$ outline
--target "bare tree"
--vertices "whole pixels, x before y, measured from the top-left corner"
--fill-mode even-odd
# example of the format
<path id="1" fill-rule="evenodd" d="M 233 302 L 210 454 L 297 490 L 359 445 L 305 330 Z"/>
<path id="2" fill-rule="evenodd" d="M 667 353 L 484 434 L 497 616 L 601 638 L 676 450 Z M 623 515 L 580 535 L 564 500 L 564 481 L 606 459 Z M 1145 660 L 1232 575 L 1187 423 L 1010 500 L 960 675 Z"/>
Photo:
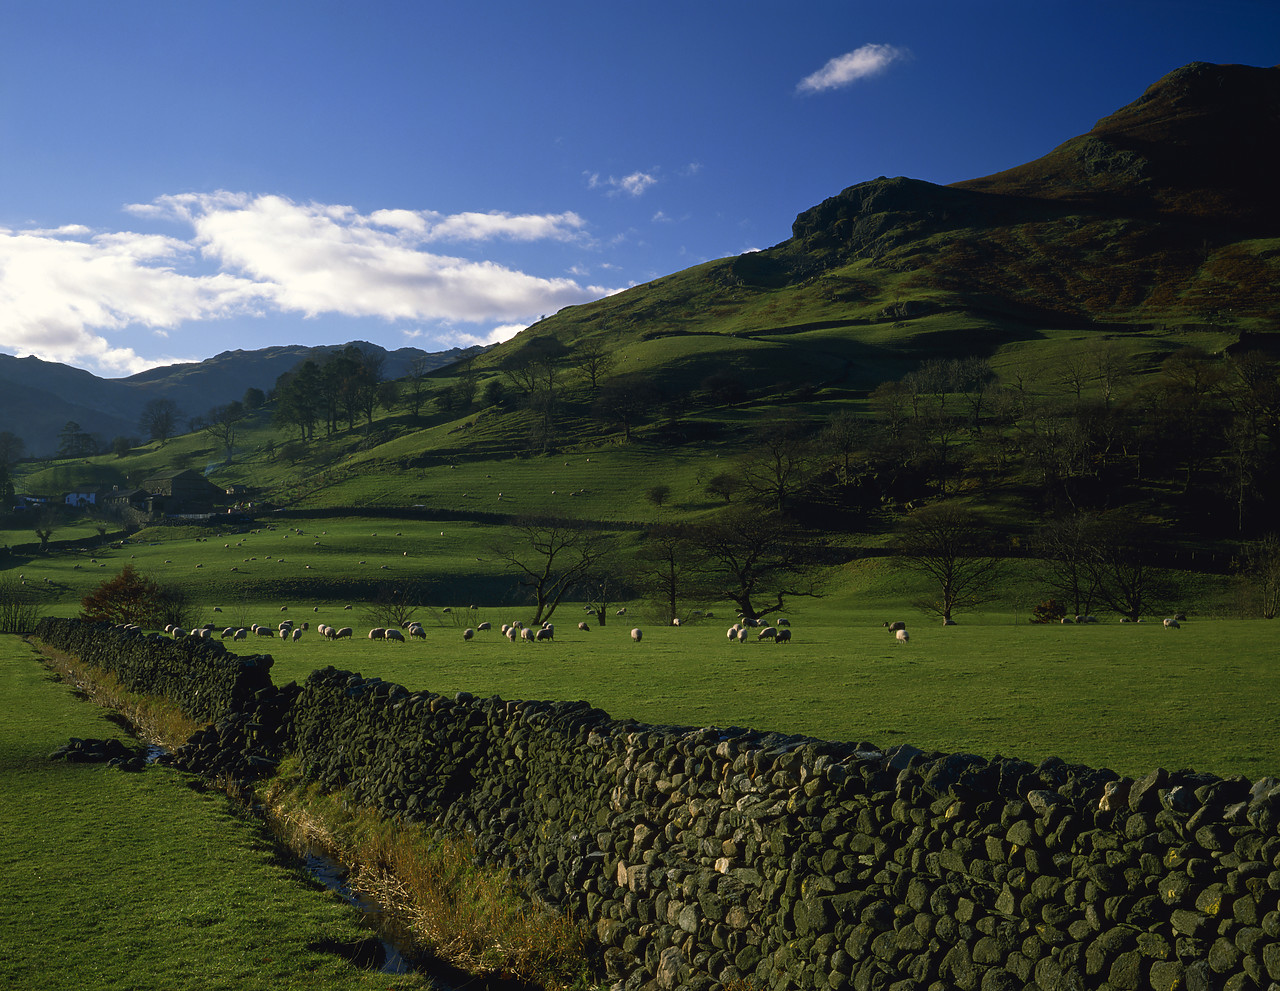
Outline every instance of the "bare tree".
<path id="1" fill-rule="evenodd" d="M 428 403 L 431 393 L 426 376 L 431 369 L 430 364 L 425 355 L 414 358 L 409 364 L 404 386 L 400 397 L 402 406 L 416 419 L 420 416 L 422 408 Z"/>
<path id="2" fill-rule="evenodd" d="M 1260 613 L 1266 619 L 1272 619 L 1280 614 L 1280 534 L 1272 533 L 1265 537 L 1253 542 L 1246 548 L 1243 576 L 1256 597 Z"/>
<path id="3" fill-rule="evenodd" d="M 791 499 L 809 482 L 812 463 L 812 446 L 808 439 L 808 425 L 796 417 L 785 417 L 765 424 L 757 433 L 748 454 L 742 463 L 742 476 L 747 487 L 763 502 L 767 503 L 776 512 L 784 512 Z"/>
<path id="4" fill-rule="evenodd" d="M 904 566 L 933 580 L 937 595 L 916 602 L 917 606 L 950 621 L 956 609 L 971 608 L 991 599 L 1001 570 L 1001 561 L 992 554 L 992 536 L 981 514 L 945 501 L 924 507 L 913 512 L 904 523 L 902 551 Z"/>
<path id="5" fill-rule="evenodd" d="M 517 577 L 518 585 L 528 590 L 535 607 L 532 623 L 540 623 L 550 618 L 560 603 L 586 576 L 595 572 L 606 555 L 612 551 L 612 541 L 600 533 L 562 521 L 525 518 L 516 522 L 512 526 L 516 540 L 494 547 L 494 552 Z"/>
<path id="6" fill-rule="evenodd" d="M 180 413 L 176 403 L 170 398 L 157 398 L 148 401 L 144 406 L 139 421 L 139 427 L 150 439 L 160 441 L 161 446 L 176 433 Z"/>
<path id="7" fill-rule="evenodd" d="M 601 378 L 613 367 L 615 360 L 613 351 L 609 347 L 602 335 L 581 340 L 573 351 L 572 357 L 575 367 L 588 379 L 592 393 L 598 390 Z"/>
<path id="8" fill-rule="evenodd" d="M 637 584 L 659 604 L 668 623 L 679 616 L 679 602 L 691 583 L 690 573 L 697 568 L 700 557 L 694 530 L 676 525 L 668 525 L 650 528 L 636 555 L 635 568 Z"/>
<path id="9" fill-rule="evenodd" d="M 1072 605 L 1074 615 L 1089 614 L 1098 595 L 1098 573 L 1090 564 L 1096 549 L 1096 516 L 1085 513 L 1076 513 L 1071 515 L 1050 520 L 1039 531 L 1033 545 L 1041 560 L 1045 583 Z"/>
<path id="10" fill-rule="evenodd" d="M 239 424 L 244 415 L 244 408 L 242 402 L 234 401 L 226 404 L 215 406 L 208 411 L 203 429 L 211 435 L 224 449 L 228 463 L 233 460 L 234 446 Z"/>
<path id="11" fill-rule="evenodd" d="M 689 530 L 689 538 L 699 557 L 698 574 L 699 591 L 708 599 L 728 599 L 735 602 L 744 617 L 753 618 L 782 609 L 790 596 L 818 596 L 811 566 L 817 554 L 816 540 L 778 515 L 754 511 L 737 511 L 721 516 L 717 521 Z"/>

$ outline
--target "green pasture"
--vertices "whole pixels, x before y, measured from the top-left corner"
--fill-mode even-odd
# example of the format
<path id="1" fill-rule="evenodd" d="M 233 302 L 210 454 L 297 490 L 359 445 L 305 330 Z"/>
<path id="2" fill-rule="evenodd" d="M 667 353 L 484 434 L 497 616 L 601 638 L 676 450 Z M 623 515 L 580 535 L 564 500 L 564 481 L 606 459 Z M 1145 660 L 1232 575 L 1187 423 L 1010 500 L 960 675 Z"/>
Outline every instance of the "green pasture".
<path id="1" fill-rule="evenodd" d="M 100 709 L 79 700 L 67 687 L 51 680 L 31 648 L 15 636 L 0 636 L 0 683 L 5 705 L 0 727 L 0 822 L 5 823 L 0 858 L 0 985 L 10 991 L 150 989 L 322 989 L 430 987 L 424 978 L 364 973 L 335 955 L 307 948 L 318 939 L 349 943 L 364 938 L 351 909 L 293 868 L 257 825 L 236 815 L 224 795 L 190 787 L 191 778 L 155 766 L 135 775 L 96 765 L 50 761 L 48 754 L 71 737 L 104 738 L 124 736 Z"/>
<path id="2" fill-rule="evenodd" d="M 1179 629 L 1165 629 L 1160 623 L 1035 626 L 1001 612 L 947 628 L 907 614 L 911 640 L 901 645 L 881 626 L 883 611 L 853 610 L 841 617 L 822 606 L 791 610 L 793 642 L 728 642 L 729 619 L 699 620 L 674 629 L 643 620 L 634 608 L 599 629 L 578 606 L 556 612 L 554 643 L 510 643 L 497 627 L 521 616 L 522 609 L 482 607 L 477 610 L 421 610 L 427 639 L 398 643 L 367 640 L 367 628 L 348 613 L 320 610 L 318 622 L 354 626 L 354 639 L 328 642 L 308 633 L 298 643 L 264 639 L 232 644 L 240 652 L 273 654 L 275 682 L 301 681 L 314 669 L 328 665 L 447 695 L 462 691 L 511 699 L 585 699 L 617 718 L 660 724 L 743 726 L 888 747 L 906 742 L 925 750 L 1013 756 L 1037 762 L 1050 756 L 1139 776 L 1158 766 L 1257 776 L 1280 773 L 1280 742 L 1273 730 L 1280 713 L 1280 670 L 1275 663 L 1277 632 L 1264 621 L 1189 620 Z M 466 642 L 462 627 L 483 621 L 495 626 Z M 632 627 L 643 630 L 641 643 L 630 640 Z M 591 622 L 589 633 L 576 629 L 578 620 Z"/>

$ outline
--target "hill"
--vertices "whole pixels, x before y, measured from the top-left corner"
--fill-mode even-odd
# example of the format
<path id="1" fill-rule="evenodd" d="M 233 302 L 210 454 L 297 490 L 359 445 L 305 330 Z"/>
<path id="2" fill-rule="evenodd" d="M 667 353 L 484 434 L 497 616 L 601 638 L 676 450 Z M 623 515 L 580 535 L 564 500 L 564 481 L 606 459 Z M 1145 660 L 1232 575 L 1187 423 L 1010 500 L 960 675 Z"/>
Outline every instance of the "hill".
<path id="1" fill-rule="evenodd" d="M 0 354 L 0 424 L 23 439 L 29 456 L 47 457 L 56 452 L 58 433 L 68 421 L 75 421 L 106 445 L 115 435 L 138 436 L 138 419 L 144 404 L 155 398 L 170 398 L 186 416 L 202 414 L 213 406 L 241 399 L 249 387 L 270 390 L 280 375 L 306 360 L 322 361 L 325 357 L 349 345 L 310 346 L 290 345 L 224 352 L 203 361 L 158 367 L 125 378 L 104 379 L 82 370 L 30 356 L 21 358 Z M 390 351 L 369 342 L 352 342 L 364 352 L 382 356 L 384 372 L 393 378 L 405 375 L 413 362 L 421 360 L 428 369 L 439 368 L 476 352 L 476 348 L 429 353 L 413 347 Z"/>

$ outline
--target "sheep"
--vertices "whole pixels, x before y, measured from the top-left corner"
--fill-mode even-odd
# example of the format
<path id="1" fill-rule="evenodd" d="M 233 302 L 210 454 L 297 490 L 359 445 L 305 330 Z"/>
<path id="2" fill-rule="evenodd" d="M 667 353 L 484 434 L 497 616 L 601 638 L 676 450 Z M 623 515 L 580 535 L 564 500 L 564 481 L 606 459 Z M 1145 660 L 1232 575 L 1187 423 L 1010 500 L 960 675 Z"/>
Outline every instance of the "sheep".
<path id="1" fill-rule="evenodd" d="M 887 622 L 882 625 L 892 632 L 905 630 L 906 626 L 905 622 L 899 621 Z"/>
<path id="2" fill-rule="evenodd" d="M 275 637 L 277 631 L 270 627 L 260 626 L 255 630 L 256 634 L 260 636 Z"/>
<path id="3" fill-rule="evenodd" d="M 789 627 L 790 625 L 789 619 L 784 617 L 776 620 L 774 625 L 781 627 Z"/>
<path id="4" fill-rule="evenodd" d="M 589 632 L 591 628 L 586 622 L 579 622 L 576 627 L 581 631 L 585 632 Z"/>
<path id="5" fill-rule="evenodd" d="M 898 643 L 907 643 L 909 640 L 909 633 L 905 628 L 901 628 L 895 631 L 895 636 Z"/>
<path id="6" fill-rule="evenodd" d="M 425 630 L 419 625 L 415 625 L 409 628 L 410 636 L 416 638 L 425 640 Z"/>
<path id="7" fill-rule="evenodd" d="M 401 631 L 393 628 L 384 629 L 383 639 L 397 641 L 403 643 L 405 639 Z"/>
<path id="8" fill-rule="evenodd" d="M 373 640 L 385 638 L 386 630 L 383 628 L 372 628 L 368 634 L 368 639 Z"/>
<path id="9" fill-rule="evenodd" d="M 352 605 L 348 604 L 343 607 L 344 611 L 348 611 L 352 610 Z"/>
<path id="10" fill-rule="evenodd" d="M 235 628 L 228 628 L 223 629 L 221 633 L 220 638 L 224 640 L 228 638 L 233 637 L 236 632 Z"/>
<path id="11" fill-rule="evenodd" d="M 758 641 L 766 639 L 776 639 L 778 632 L 777 628 L 772 626 L 767 626 L 760 630 L 757 636 Z"/>
<path id="12" fill-rule="evenodd" d="M 216 613 L 221 613 L 222 611 L 221 607 L 216 606 L 214 607 L 213 608 L 213 612 Z"/>
<path id="13" fill-rule="evenodd" d="M 736 641 L 738 633 L 741 628 L 738 624 L 735 624 L 729 628 L 726 633 L 726 637 L 731 641 Z"/>
<path id="14" fill-rule="evenodd" d="M 240 628 L 235 631 L 232 640 L 243 640 L 247 639 L 248 632 L 246 628 Z"/>
<path id="15" fill-rule="evenodd" d="M 642 639 L 642 630 L 638 628 L 633 628 L 630 632 L 631 639 L 638 644 Z"/>
<path id="16" fill-rule="evenodd" d="M 1176 618 L 1165 618 L 1162 625 L 1166 628 L 1180 628 L 1180 624 Z"/>
<path id="17" fill-rule="evenodd" d="M 1073 620 L 1069 617 L 1064 616 L 1060 621 L 1060 625 L 1073 625 Z"/>
<path id="18" fill-rule="evenodd" d="M 528 641 L 533 642 L 535 638 L 535 634 L 533 630 L 529 628 L 522 628 L 519 633 L 520 638 Z"/>
<path id="19" fill-rule="evenodd" d="M 791 631 L 788 627 L 783 629 L 779 630 L 775 638 L 775 643 L 787 643 L 791 641 Z"/>
<path id="20" fill-rule="evenodd" d="M 679 627 L 681 624 L 679 617 L 674 617 L 671 621 L 671 625 L 674 627 Z"/>
<path id="21" fill-rule="evenodd" d="M 627 612 L 627 607 L 623 607 L 615 611 L 615 615 L 619 617 L 625 616 Z"/>
<path id="22" fill-rule="evenodd" d="M 510 642 L 515 642 L 518 636 L 518 631 L 513 627 L 507 626 L 504 633 L 504 634 Z"/>
<path id="23" fill-rule="evenodd" d="M 476 626 L 477 631 L 487 631 L 492 630 L 491 623 L 487 622 L 481 622 Z"/>
<path id="24" fill-rule="evenodd" d="M 288 611 L 288 607 L 289 606 L 285 605 L 280 607 L 280 612 L 284 612 Z"/>
<path id="25" fill-rule="evenodd" d="M 349 627 L 345 627 L 338 630 L 335 635 L 335 639 L 340 638 L 351 638 L 353 635 L 353 629 Z"/>
<path id="26" fill-rule="evenodd" d="M 296 642 L 301 639 L 304 631 L 301 629 L 294 629 L 292 632 L 291 641 Z"/>
<path id="27" fill-rule="evenodd" d="M 747 640 L 749 635 L 749 630 L 744 627 L 738 630 L 737 637 L 737 641 L 744 644 Z"/>
<path id="28" fill-rule="evenodd" d="M 474 629 L 470 628 L 466 628 L 463 632 L 463 637 L 464 641 L 470 641 L 474 637 L 475 633 Z"/>
<path id="29" fill-rule="evenodd" d="M 544 640 L 551 641 L 554 639 L 554 629 L 549 627 L 544 627 L 536 632 L 535 636 L 535 640 L 540 641 Z"/>

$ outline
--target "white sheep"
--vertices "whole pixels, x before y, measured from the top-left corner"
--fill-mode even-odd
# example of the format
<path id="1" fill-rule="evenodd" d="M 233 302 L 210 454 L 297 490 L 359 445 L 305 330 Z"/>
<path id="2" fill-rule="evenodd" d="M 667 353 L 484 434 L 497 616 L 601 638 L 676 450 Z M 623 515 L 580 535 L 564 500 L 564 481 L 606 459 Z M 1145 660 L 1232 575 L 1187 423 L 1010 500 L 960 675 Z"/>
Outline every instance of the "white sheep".
<path id="1" fill-rule="evenodd" d="M 738 624 L 735 624 L 728 629 L 726 635 L 730 641 L 735 641 L 741 628 Z"/>
<path id="2" fill-rule="evenodd" d="M 470 641 L 474 637 L 475 633 L 474 629 L 470 628 L 466 628 L 463 632 L 463 637 L 465 641 Z"/>
<path id="3" fill-rule="evenodd" d="M 907 643 L 909 640 L 909 633 L 905 628 L 901 628 L 895 631 L 895 636 L 898 643 Z"/>
<path id="4" fill-rule="evenodd" d="M 615 615 L 619 617 L 626 615 L 627 611 L 627 607 L 623 607 L 615 611 Z"/>
<path id="5" fill-rule="evenodd" d="M 761 629 L 757 635 L 757 640 L 772 639 L 776 639 L 778 632 L 777 628 L 772 626 L 767 626 Z"/>
<path id="6" fill-rule="evenodd" d="M 585 632 L 589 632 L 591 628 L 586 622 L 579 622 L 576 627 L 581 631 Z"/>
<path id="7" fill-rule="evenodd" d="M 790 625 L 789 619 L 784 617 L 776 620 L 775 625 L 779 627 L 789 627 Z"/>
<path id="8" fill-rule="evenodd" d="M 535 638 L 535 632 L 529 628 L 521 628 L 519 634 L 521 638 L 530 642 L 533 642 Z"/>
<path id="9" fill-rule="evenodd" d="M 487 622 L 481 622 L 476 626 L 477 631 L 487 631 L 492 630 L 491 623 Z"/>
<path id="10" fill-rule="evenodd" d="M 403 643 L 405 639 L 400 630 L 392 628 L 384 629 L 383 639 L 397 641 Z"/>
<path id="11" fill-rule="evenodd" d="M 411 637 L 426 640 L 424 628 L 420 625 L 415 624 L 409 628 L 409 633 Z"/>
<path id="12" fill-rule="evenodd" d="M 244 628 L 238 628 L 233 635 L 233 640 L 243 640 L 247 639 L 248 631 Z"/>
<path id="13" fill-rule="evenodd" d="M 301 639 L 304 631 L 300 629 L 293 629 L 291 639 L 294 643 Z"/>
<path id="14" fill-rule="evenodd" d="M 633 628 L 630 632 L 631 639 L 638 644 L 642 639 L 642 630 L 638 628 Z"/>
<path id="15" fill-rule="evenodd" d="M 747 641 L 749 634 L 749 630 L 744 627 L 738 630 L 737 637 L 738 642 L 743 643 Z"/>
<path id="16" fill-rule="evenodd" d="M 336 633 L 334 638 L 351 638 L 353 635 L 353 629 L 349 627 L 345 627 L 339 629 Z"/>
<path id="17" fill-rule="evenodd" d="M 674 627 L 678 627 L 681 625 L 680 618 L 676 617 L 672 619 L 671 624 Z"/>
<path id="18" fill-rule="evenodd" d="M 383 639 L 387 631 L 383 628 L 372 628 L 368 634 L 368 639 L 374 640 L 379 639 Z"/>
<path id="19" fill-rule="evenodd" d="M 554 639 L 554 629 L 550 627 L 545 627 L 538 630 L 535 635 L 535 640 L 540 641 L 544 640 L 551 641 Z"/>
<path id="20" fill-rule="evenodd" d="M 1180 628 L 1180 624 L 1176 618 L 1165 618 L 1162 625 L 1166 628 Z"/>

